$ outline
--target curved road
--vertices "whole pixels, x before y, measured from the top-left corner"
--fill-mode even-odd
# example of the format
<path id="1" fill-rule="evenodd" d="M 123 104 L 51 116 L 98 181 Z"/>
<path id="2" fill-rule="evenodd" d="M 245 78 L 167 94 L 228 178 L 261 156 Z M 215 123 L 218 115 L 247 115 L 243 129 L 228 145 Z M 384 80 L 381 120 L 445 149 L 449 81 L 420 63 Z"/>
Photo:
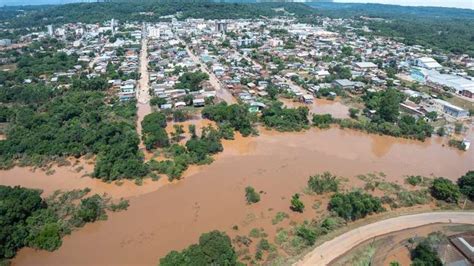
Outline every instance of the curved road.
<path id="1" fill-rule="evenodd" d="M 301 260 L 293 265 L 327 265 L 331 262 L 365 241 L 388 233 L 435 223 L 447 223 L 470 224 L 474 224 L 474 212 L 432 212 L 396 217 L 380 221 L 360 227 L 345 233 L 333 239 L 328 241 L 317 247 L 309 253 Z"/>

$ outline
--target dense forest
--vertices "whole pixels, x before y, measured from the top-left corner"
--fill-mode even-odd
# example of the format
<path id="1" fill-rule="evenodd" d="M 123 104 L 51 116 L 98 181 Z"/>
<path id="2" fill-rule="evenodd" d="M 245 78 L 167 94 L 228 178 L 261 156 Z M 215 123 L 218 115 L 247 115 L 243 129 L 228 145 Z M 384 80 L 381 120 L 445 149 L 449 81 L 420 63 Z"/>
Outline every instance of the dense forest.
<path id="1" fill-rule="evenodd" d="M 164 0 L 160 1 L 150 0 L 139 0 L 137 1 L 114 1 L 102 3 L 82 3 L 53 6 L 42 6 L 25 13 L 20 19 L 14 18 L 8 15 L 0 15 L 3 21 L 9 21 L 12 27 L 21 27 L 44 26 L 50 24 L 60 24 L 79 21 L 87 23 L 94 23 L 114 18 L 124 20 L 159 21 L 161 16 L 173 15 L 179 12 L 181 19 L 192 17 L 195 18 L 218 19 L 225 18 L 258 18 L 261 16 L 266 16 L 271 17 L 283 14 L 272 8 L 285 7 L 289 12 L 301 14 L 310 14 L 312 10 L 303 4 L 289 3 L 272 3 L 250 4 L 232 4 L 216 3 L 206 0 L 196 0 L 192 1 L 184 0 Z M 0 8 L 0 14 L 7 11 Z M 153 12 L 145 15 L 139 12 Z"/>

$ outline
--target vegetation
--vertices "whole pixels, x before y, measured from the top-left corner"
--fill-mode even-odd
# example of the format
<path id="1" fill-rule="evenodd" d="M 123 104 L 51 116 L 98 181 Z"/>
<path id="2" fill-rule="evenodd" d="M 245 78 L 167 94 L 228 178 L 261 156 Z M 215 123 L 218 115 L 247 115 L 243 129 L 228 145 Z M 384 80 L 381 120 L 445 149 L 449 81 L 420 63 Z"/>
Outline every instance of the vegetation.
<path id="1" fill-rule="evenodd" d="M 283 103 L 279 102 L 273 102 L 269 107 L 263 110 L 261 118 L 264 124 L 268 127 L 277 129 L 279 131 L 299 131 L 308 127 L 309 123 L 308 118 L 308 114 L 309 112 L 307 107 L 299 107 L 294 109 L 290 108 L 283 108 Z"/>
<path id="2" fill-rule="evenodd" d="M 141 124 L 142 126 L 142 138 L 145 146 L 148 151 L 154 148 L 163 147 L 168 147 L 170 144 L 168 135 L 165 129 L 167 124 L 166 117 L 163 113 L 159 112 L 155 112 L 145 116 Z"/>
<path id="3" fill-rule="evenodd" d="M 97 158 L 93 176 L 108 180 L 143 176 L 148 173 L 138 149 L 138 138 L 134 129 L 134 117 L 135 107 L 133 102 L 108 105 L 104 103 L 105 93 L 97 91 L 86 91 L 72 90 L 61 93 L 54 92 L 51 88 L 40 85 L 33 85 L 25 88 L 25 93 L 12 98 L 8 97 L 0 97 L 0 101 L 14 102 L 18 104 L 7 132 L 7 140 L 0 142 L 0 163 L 3 168 L 9 168 L 20 160 L 22 164 L 41 166 L 56 158 L 70 156 L 79 157 L 86 154 L 96 154 Z"/>
<path id="4" fill-rule="evenodd" d="M 303 212 L 305 207 L 303 202 L 300 199 L 300 195 L 297 193 L 293 195 L 291 201 L 291 205 L 290 207 L 293 211 L 302 213 Z"/>
<path id="5" fill-rule="evenodd" d="M 272 220 L 272 224 L 274 225 L 279 223 L 285 219 L 289 218 L 289 215 L 287 213 L 283 212 L 277 212 L 277 213 L 273 219 Z"/>
<path id="6" fill-rule="evenodd" d="M 19 187 L 0 186 L 0 225 L 2 229 L 0 232 L 0 260 L 14 257 L 17 250 L 25 246 L 52 251 L 60 247 L 62 243 L 62 237 L 70 232 L 75 228 L 80 227 L 87 223 L 107 218 L 106 210 L 118 211 L 127 208 L 128 204 L 125 200 L 117 204 L 110 203 L 110 198 L 102 197 L 96 194 L 87 198 L 88 189 L 80 190 L 75 190 L 68 192 L 56 192 L 51 196 L 45 199 L 41 198 L 41 191 Z"/>
<path id="7" fill-rule="evenodd" d="M 228 105 L 224 102 L 215 105 L 207 106 L 202 110 L 202 115 L 203 117 L 214 121 L 222 125 L 227 125 L 240 132 L 243 136 L 247 136 L 251 134 L 254 130 L 252 127 L 252 117 L 248 110 L 248 106 L 244 105 L 240 105 L 236 104 Z"/>
<path id="8" fill-rule="evenodd" d="M 199 239 L 199 243 L 192 245 L 180 252 L 176 251 L 172 251 L 162 258 L 160 260 L 159 264 L 164 266 L 185 265 L 237 265 L 237 256 L 235 251 L 231 244 L 230 238 L 223 232 L 215 231 L 210 231 L 212 232 L 202 234 Z"/>
<path id="9" fill-rule="evenodd" d="M 331 197 L 329 205 L 329 209 L 334 212 L 339 216 L 347 220 L 355 220 L 363 218 L 369 214 L 381 212 L 385 210 L 382 206 L 380 199 L 372 196 L 370 194 L 362 193 L 359 191 L 354 191 L 347 193 L 337 193 Z"/>
<path id="10" fill-rule="evenodd" d="M 474 171 L 468 171 L 465 175 L 461 176 L 458 180 L 457 183 L 460 189 L 461 193 L 468 197 L 471 201 L 474 201 Z"/>
<path id="11" fill-rule="evenodd" d="M 203 127 L 200 138 L 195 131 L 195 127 L 190 127 L 191 137 L 184 146 L 178 144 L 174 144 L 168 147 L 165 151 L 167 152 L 167 156 L 172 158 L 172 160 L 165 160 L 158 162 L 152 159 L 148 164 L 150 171 L 155 171 L 160 174 L 164 174 L 168 175 L 169 179 L 175 179 L 181 177 L 182 173 L 187 169 L 190 164 L 206 164 L 212 162 L 212 155 L 224 150 L 221 141 L 221 133 L 211 126 Z"/>
<path id="12" fill-rule="evenodd" d="M 423 177 L 418 175 L 419 176 L 409 176 L 405 179 L 406 183 L 407 183 L 413 186 L 416 186 L 422 183 L 423 181 Z"/>
<path id="13" fill-rule="evenodd" d="M 320 15 L 339 18 L 355 18 L 370 28 L 373 32 L 360 32 L 369 36 L 378 35 L 395 38 L 409 45 L 421 45 L 436 51 L 445 51 L 460 54 L 466 53 L 472 56 L 474 53 L 474 47 L 471 38 L 474 21 L 472 18 L 472 11 L 466 9 L 448 8 L 426 7 L 414 7 L 373 4 L 360 4 L 314 3 L 309 4 L 315 8 L 316 13 Z M 365 20 L 360 17 L 382 18 L 384 20 Z"/>
<path id="14" fill-rule="evenodd" d="M 190 91 L 198 91 L 202 89 L 201 82 L 209 79 L 209 75 L 205 73 L 200 71 L 195 71 L 197 72 L 186 72 L 180 76 L 178 80 L 180 82 L 175 85 L 176 90 L 177 89 L 182 89 Z"/>
<path id="15" fill-rule="evenodd" d="M 322 114 L 324 115 L 313 114 L 313 118 L 312 119 L 313 125 L 317 127 L 322 129 L 325 128 L 329 128 L 330 126 L 333 122 L 334 121 L 331 115 L 332 114 Z"/>
<path id="16" fill-rule="evenodd" d="M 311 176 L 308 181 L 308 186 L 309 190 L 317 194 L 322 194 L 328 192 L 337 192 L 339 187 L 340 182 L 337 177 L 328 172 L 324 172 L 323 174 L 319 174 L 314 176 Z"/>
<path id="17" fill-rule="evenodd" d="M 245 194 L 246 200 L 248 204 L 256 203 L 260 201 L 260 197 L 259 193 L 257 193 L 253 187 L 248 186 L 248 187 L 245 188 Z"/>
<path id="18" fill-rule="evenodd" d="M 433 197 L 439 200 L 444 200 L 442 201 L 457 203 L 461 194 L 458 186 L 451 181 L 451 180 L 441 177 L 434 179 L 433 182 L 431 189 L 431 193 Z"/>
<path id="19" fill-rule="evenodd" d="M 423 241 L 417 245 L 415 249 L 411 252 L 412 265 L 417 266 L 422 266 L 426 265 L 439 266 L 443 265 L 443 264 L 438 256 L 437 252 L 433 249 L 427 241 Z"/>

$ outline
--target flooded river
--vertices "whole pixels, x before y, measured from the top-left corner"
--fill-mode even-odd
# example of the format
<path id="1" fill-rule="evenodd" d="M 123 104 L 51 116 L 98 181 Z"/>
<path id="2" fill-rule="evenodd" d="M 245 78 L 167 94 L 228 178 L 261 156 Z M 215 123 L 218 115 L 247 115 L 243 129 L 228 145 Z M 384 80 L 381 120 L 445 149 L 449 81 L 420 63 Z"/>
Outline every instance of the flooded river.
<path id="1" fill-rule="evenodd" d="M 233 236 L 247 233 L 251 228 L 265 226 L 265 231 L 275 231 L 276 226 L 271 226 L 271 220 L 278 211 L 289 212 L 289 199 L 293 193 L 302 191 L 309 175 L 326 171 L 349 177 L 349 185 L 357 183 L 356 175 L 372 172 L 384 172 L 389 180 L 402 182 L 404 175 L 413 174 L 445 176 L 453 180 L 474 167 L 474 151 L 463 152 L 443 146 L 441 140 L 435 138 L 424 143 L 333 128 L 328 130 L 311 129 L 301 133 L 279 133 L 262 130 L 260 137 L 244 138 L 237 136 L 236 141 L 224 141 L 225 151 L 218 155 L 212 165 L 202 167 L 179 182 L 163 186 L 155 191 L 130 198 L 130 206 L 127 211 L 110 214 L 108 220 L 90 224 L 64 238 L 62 247 L 55 252 L 37 251 L 28 248 L 22 249 L 14 260 L 14 265 L 154 265 L 170 250 L 183 248 L 197 241 L 200 234 L 214 229 L 225 230 Z M 245 204 L 244 189 L 249 184 L 259 191 L 264 191 L 261 202 L 250 206 Z M 311 217 L 311 210 L 301 214 L 292 214 L 291 219 L 300 220 Z M 235 232 L 231 229 L 233 225 L 239 225 L 239 231 Z"/>

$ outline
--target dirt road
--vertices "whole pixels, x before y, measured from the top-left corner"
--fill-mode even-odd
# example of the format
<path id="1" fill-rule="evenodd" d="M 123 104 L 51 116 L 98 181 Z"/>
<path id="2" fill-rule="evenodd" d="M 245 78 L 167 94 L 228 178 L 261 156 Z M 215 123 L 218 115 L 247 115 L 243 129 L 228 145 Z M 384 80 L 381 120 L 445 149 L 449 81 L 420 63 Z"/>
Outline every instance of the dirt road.
<path id="1" fill-rule="evenodd" d="M 148 61 L 148 57 L 147 46 L 148 40 L 144 30 L 140 55 L 140 78 L 136 96 L 137 100 L 137 122 L 136 127 L 138 135 L 141 137 L 142 130 L 141 123 L 144 117 L 152 111 L 150 104 L 149 83 Z M 143 141 L 140 141 L 140 149 L 144 149 Z"/>
<path id="2" fill-rule="evenodd" d="M 433 212 L 396 217 L 366 225 L 350 231 L 322 244 L 309 253 L 301 260 L 293 265 L 327 265 L 335 259 L 343 255 L 361 243 L 374 237 L 401 230 L 417 227 L 424 225 L 438 223 L 474 224 L 474 212 Z"/>
<path id="3" fill-rule="evenodd" d="M 216 96 L 221 99 L 225 101 L 229 104 L 233 104 L 238 102 L 236 100 L 234 97 L 230 92 L 230 91 L 224 88 L 218 79 L 215 75 L 215 74 L 207 70 L 205 65 L 198 57 L 193 54 L 191 50 L 187 47 L 186 48 L 188 54 L 195 64 L 200 64 L 201 66 L 200 70 L 205 73 L 209 74 L 209 81 L 216 91 Z"/>

